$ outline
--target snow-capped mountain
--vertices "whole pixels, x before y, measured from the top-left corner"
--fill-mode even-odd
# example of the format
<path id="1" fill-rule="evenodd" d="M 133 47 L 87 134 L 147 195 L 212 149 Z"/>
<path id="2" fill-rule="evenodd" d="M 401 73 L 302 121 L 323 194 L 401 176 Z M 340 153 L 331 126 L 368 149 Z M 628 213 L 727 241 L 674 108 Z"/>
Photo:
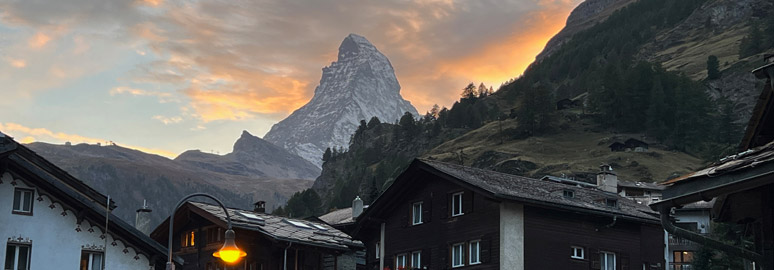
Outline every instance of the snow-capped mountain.
<path id="1" fill-rule="evenodd" d="M 342 42 L 339 48 L 338 60 L 323 68 L 322 77 L 312 100 L 272 127 L 264 137 L 267 141 L 284 148 L 319 166 L 322 165 L 322 155 L 327 147 L 348 147 L 350 138 L 359 124 L 359 120 L 369 120 L 375 116 L 383 122 L 392 122 L 399 119 L 406 111 L 418 116 L 416 109 L 400 95 L 400 86 L 388 59 L 365 38 L 355 34 L 350 34 Z"/>

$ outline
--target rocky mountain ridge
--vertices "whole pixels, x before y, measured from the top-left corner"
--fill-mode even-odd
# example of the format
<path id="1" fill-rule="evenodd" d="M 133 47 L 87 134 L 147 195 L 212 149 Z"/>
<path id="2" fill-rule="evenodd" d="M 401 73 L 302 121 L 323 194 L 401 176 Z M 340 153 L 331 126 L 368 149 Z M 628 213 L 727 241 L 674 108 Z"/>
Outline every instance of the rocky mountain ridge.
<path id="1" fill-rule="evenodd" d="M 322 155 L 327 147 L 347 147 L 353 132 L 357 129 L 360 120 L 367 120 L 376 117 L 385 122 L 392 122 L 399 119 L 406 111 L 418 116 L 416 109 L 400 96 L 400 86 L 390 62 L 383 54 L 364 37 L 355 34 L 351 34 L 342 41 L 338 51 L 338 60 L 327 67 L 323 68 L 320 84 L 316 87 L 314 96 L 309 102 L 275 125 L 271 129 L 263 138 L 268 141 L 302 157 L 318 166 L 322 165 Z"/>

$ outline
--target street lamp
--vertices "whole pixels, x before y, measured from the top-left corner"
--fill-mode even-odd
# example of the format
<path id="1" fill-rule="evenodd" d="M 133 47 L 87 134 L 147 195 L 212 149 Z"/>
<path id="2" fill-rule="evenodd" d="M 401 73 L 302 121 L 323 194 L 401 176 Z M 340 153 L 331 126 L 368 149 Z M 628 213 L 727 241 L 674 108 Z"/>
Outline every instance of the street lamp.
<path id="1" fill-rule="evenodd" d="M 214 253 L 213 256 L 219 258 L 227 263 L 233 263 L 246 256 L 246 253 L 238 248 L 235 243 L 235 233 L 232 228 L 232 224 L 229 212 L 221 201 L 211 195 L 204 193 L 195 193 L 187 196 L 180 200 L 170 215 L 168 245 L 168 257 L 169 259 L 166 266 L 166 270 L 174 270 L 175 266 L 173 262 L 172 246 L 173 238 L 173 230 L 174 216 L 176 212 L 188 199 L 199 196 L 206 197 L 211 199 L 218 203 L 218 204 L 223 210 L 226 215 L 227 221 L 227 229 L 225 233 L 225 242 L 222 248 Z"/>

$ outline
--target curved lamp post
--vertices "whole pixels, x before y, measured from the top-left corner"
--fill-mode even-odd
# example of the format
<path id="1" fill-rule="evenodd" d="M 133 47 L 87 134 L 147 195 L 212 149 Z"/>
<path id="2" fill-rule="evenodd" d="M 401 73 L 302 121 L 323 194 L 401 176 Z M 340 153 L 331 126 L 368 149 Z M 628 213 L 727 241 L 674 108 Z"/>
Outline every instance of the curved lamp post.
<path id="1" fill-rule="evenodd" d="M 225 233 L 225 243 L 221 249 L 213 253 L 213 256 L 219 258 L 227 263 L 233 263 L 246 256 L 246 253 L 238 248 L 235 243 L 235 234 L 233 230 L 230 215 L 227 209 L 222 202 L 213 196 L 205 193 L 193 193 L 180 200 L 170 216 L 170 222 L 168 242 L 168 256 L 169 260 L 166 266 L 166 270 L 174 270 L 175 266 L 173 262 L 172 244 L 173 240 L 173 232 L 174 216 L 176 212 L 188 199 L 199 196 L 206 197 L 211 199 L 218 203 L 218 204 L 223 210 L 226 215 L 227 221 L 227 229 Z"/>

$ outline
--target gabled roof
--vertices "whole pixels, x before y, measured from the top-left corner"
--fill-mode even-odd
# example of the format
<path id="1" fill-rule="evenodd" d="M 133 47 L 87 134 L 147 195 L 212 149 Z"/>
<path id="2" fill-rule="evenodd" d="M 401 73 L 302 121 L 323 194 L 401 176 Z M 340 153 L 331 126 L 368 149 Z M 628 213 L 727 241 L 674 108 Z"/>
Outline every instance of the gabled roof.
<path id="1" fill-rule="evenodd" d="M 40 193 L 51 196 L 53 200 L 60 201 L 66 208 L 74 207 L 79 209 L 68 209 L 90 220 L 96 225 L 104 224 L 107 214 L 109 222 L 109 232 L 128 243 L 131 247 L 139 248 L 138 252 L 145 254 L 152 260 L 156 258 L 166 262 L 167 254 L 166 248 L 115 215 L 106 213 L 107 197 L 48 161 L 23 145 L 18 143 L 8 136 L 3 134 L 0 138 L 0 174 L 10 168 L 16 169 L 11 173 L 26 181 L 31 181 L 38 189 Z M 115 207 L 111 199 L 110 204 L 111 211 Z M 182 260 L 175 257 L 175 261 L 182 264 Z"/>
<path id="2" fill-rule="evenodd" d="M 341 250 L 347 250 L 353 247 L 362 247 L 362 243 L 342 232 L 325 223 L 312 221 L 288 218 L 267 214 L 232 208 L 227 208 L 232 221 L 233 227 L 258 232 L 274 240 Z M 187 202 L 189 205 L 199 209 L 225 223 L 227 219 L 224 211 L 220 206 L 197 202 Z M 168 227 L 168 218 L 160 227 L 169 228 Z M 253 219 L 248 217 L 255 216 L 260 219 Z"/>
<path id="3" fill-rule="evenodd" d="M 326 214 L 319 217 L 319 219 L 328 224 L 333 225 L 342 225 L 351 224 L 356 221 L 352 218 L 352 207 L 347 207 L 349 208 L 340 209 L 332 211 Z M 364 205 L 364 210 L 368 208 L 368 205 Z"/>
<path id="4" fill-rule="evenodd" d="M 359 223 L 371 215 L 376 215 L 390 206 L 393 197 L 397 197 L 406 190 L 411 190 L 413 185 L 420 181 L 411 181 L 411 174 L 415 174 L 420 170 L 434 175 L 442 179 L 455 183 L 496 200 L 516 202 L 539 207 L 568 211 L 574 211 L 603 216 L 614 216 L 625 219 L 657 224 L 659 220 L 655 217 L 656 213 L 645 206 L 624 198 L 614 193 L 605 192 L 594 188 L 578 187 L 550 181 L 546 181 L 481 169 L 436 161 L 421 159 L 415 159 L 406 171 L 398 177 L 395 181 L 358 219 Z M 618 207 L 607 207 L 604 199 L 618 199 Z M 562 193 L 563 190 L 574 190 L 574 198 L 565 198 Z"/>

